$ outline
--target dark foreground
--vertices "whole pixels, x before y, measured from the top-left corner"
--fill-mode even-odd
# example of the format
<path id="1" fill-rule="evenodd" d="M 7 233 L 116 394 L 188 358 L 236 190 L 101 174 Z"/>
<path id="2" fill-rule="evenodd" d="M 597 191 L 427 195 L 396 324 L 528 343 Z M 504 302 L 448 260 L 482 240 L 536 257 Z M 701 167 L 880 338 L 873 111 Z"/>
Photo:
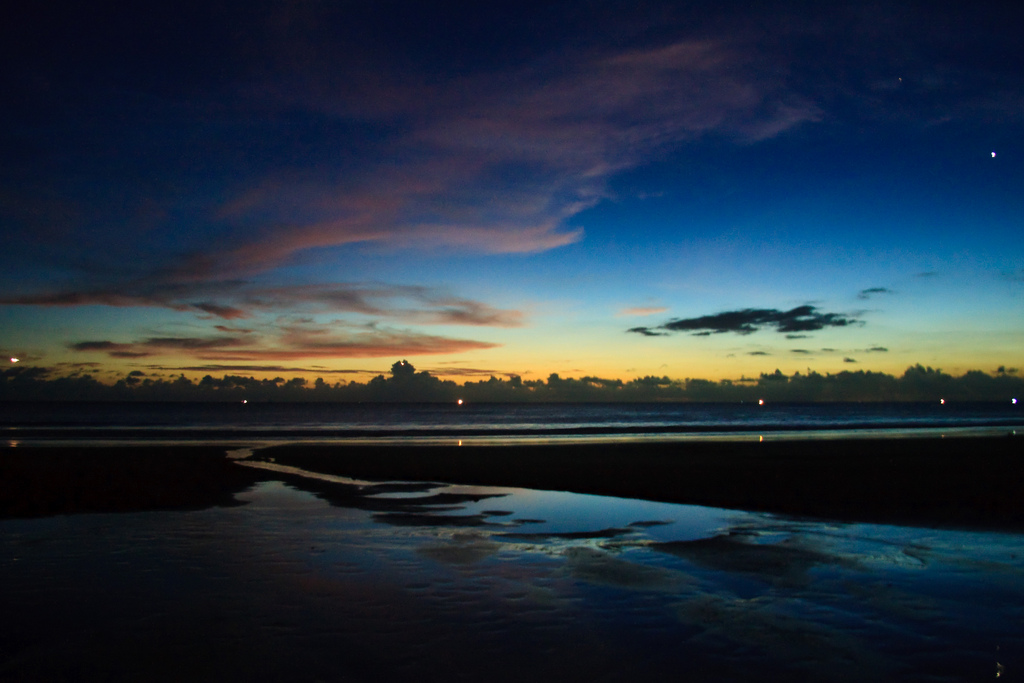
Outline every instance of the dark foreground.
<path id="1" fill-rule="evenodd" d="M 291 445 L 262 449 L 252 458 L 321 473 L 379 481 L 427 481 L 576 492 L 841 520 L 937 527 L 1024 531 L 1024 450 L 1020 436 L 992 438 L 927 438 L 746 442 L 646 442 L 593 444 L 478 446 L 373 446 Z M 223 449 L 178 447 L 8 448 L 0 452 L 0 516 L 28 517 L 79 512 L 105 512 L 150 509 L 193 509 L 232 503 L 233 495 L 259 481 L 283 476 L 239 466 L 224 457 Z"/>
<path id="2" fill-rule="evenodd" d="M 1024 564 L 1021 529 L 1019 439 L 754 443 L 623 444 L 599 446 L 452 448 L 281 447 L 259 451 L 241 466 L 220 448 L 21 448 L 0 450 L 0 681 L 267 681 L 577 682 L 686 680 L 696 683 L 751 680 L 946 683 L 985 679 L 1020 680 L 1024 667 Z M 534 487 L 530 489 L 402 483 L 394 479 L 471 482 Z M 626 496 L 765 510 L 776 514 L 648 502 Z M 382 483 L 353 483 L 317 475 L 328 471 Z M 620 496 L 616 498 L 560 493 L 563 489 Z M 919 526 L 848 523 L 857 520 L 900 522 Z"/>
<path id="3" fill-rule="evenodd" d="M 342 448 L 310 446 L 278 447 L 260 453 L 261 457 L 315 471 L 371 480 L 420 480 L 557 490 L 843 520 L 925 526 L 1024 530 L 1024 439 L 1009 436 L 1000 438 L 958 438 L 744 442 L 691 442 L 482 447 L 435 447 L 408 449 L 373 447 Z"/>

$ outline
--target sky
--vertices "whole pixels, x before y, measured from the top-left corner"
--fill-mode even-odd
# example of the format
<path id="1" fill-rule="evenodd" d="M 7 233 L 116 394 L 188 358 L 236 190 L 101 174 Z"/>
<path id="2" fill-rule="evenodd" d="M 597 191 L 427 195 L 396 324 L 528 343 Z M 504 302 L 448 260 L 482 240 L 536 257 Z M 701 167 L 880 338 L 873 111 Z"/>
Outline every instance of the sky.
<path id="1" fill-rule="evenodd" d="M 0 26 L 0 236 L 0 354 L 63 376 L 86 372 L 110 381 L 134 371 L 153 377 L 239 374 L 364 382 L 404 357 L 435 376 L 460 381 L 515 375 L 734 379 L 769 372 L 901 372 L 918 362 L 954 374 L 1024 368 L 1024 42 L 1024 6 L 970 3 L 496 2 L 23 3 Z"/>

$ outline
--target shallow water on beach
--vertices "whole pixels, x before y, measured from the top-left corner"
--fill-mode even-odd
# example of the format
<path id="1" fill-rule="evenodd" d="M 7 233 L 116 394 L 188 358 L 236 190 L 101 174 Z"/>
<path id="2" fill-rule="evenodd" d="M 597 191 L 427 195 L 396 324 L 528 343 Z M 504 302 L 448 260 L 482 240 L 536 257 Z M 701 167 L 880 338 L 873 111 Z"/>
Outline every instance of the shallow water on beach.
<path id="1" fill-rule="evenodd" d="M 194 511 L 80 515 L 0 522 L 0 581 L 4 618 L 0 623 L 0 680 L 437 680 L 519 681 L 533 678 L 575 680 L 890 680 L 949 681 L 1020 678 L 1024 660 L 1024 536 L 1012 534 L 962 532 L 781 518 L 763 514 L 532 490 L 400 485 L 369 488 L 347 505 L 308 492 L 301 479 L 262 482 L 238 497 L 245 505 Z"/>

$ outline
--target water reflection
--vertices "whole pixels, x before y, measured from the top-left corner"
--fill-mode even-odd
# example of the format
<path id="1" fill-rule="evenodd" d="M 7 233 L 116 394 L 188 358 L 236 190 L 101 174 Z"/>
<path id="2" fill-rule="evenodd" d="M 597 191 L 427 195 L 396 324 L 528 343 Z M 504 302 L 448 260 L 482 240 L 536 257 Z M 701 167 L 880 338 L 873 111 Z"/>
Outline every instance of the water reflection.
<path id="1" fill-rule="evenodd" d="M 241 506 L 184 512 L 154 512 L 0 521 L 0 579 L 5 599 L 0 680 L 102 677 L 111 680 L 282 680 L 498 680 L 750 680 L 750 672 L 780 680 L 969 680 L 1022 670 L 1024 580 L 1021 535 L 946 531 L 788 519 L 767 515 L 554 492 L 409 483 L 375 485 L 338 482 L 286 472 L 239 495 Z"/>

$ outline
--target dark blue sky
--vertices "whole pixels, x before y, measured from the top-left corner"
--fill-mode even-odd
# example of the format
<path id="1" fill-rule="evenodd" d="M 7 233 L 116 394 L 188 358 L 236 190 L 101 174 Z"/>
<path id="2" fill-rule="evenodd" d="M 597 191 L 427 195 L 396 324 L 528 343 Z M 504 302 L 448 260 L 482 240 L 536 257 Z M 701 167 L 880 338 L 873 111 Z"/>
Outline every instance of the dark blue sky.
<path id="1" fill-rule="evenodd" d="M 1024 364 L 1021 125 L 1024 118 L 1024 8 L 930 3 L 505 3 L 177 3 L 155 6 L 42 3 L 16 9 L 0 29 L 5 99 L 0 121 L 0 218 L 6 245 L 0 257 L 0 351 L 61 373 L 89 370 L 110 378 L 135 369 L 156 375 L 204 365 L 286 368 L 303 375 L 382 371 L 397 357 L 418 356 L 417 366 L 441 374 L 494 373 L 727 378 L 764 371 L 871 369 L 895 373 L 918 361 L 954 372 Z M 799 335 L 784 329 L 785 314 L 810 306 Z M 746 320 L 732 329 L 698 329 L 701 320 Z"/>

